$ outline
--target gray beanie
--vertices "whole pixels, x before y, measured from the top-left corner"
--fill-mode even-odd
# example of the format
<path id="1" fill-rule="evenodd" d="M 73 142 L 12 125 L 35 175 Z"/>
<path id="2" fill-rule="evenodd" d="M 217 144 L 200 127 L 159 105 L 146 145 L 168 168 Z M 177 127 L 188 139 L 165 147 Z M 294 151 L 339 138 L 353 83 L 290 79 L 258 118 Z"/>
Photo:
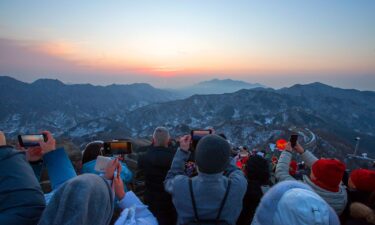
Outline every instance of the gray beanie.
<path id="1" fill-rule="evenodd" d="M 220 136 L 216 135 L 208 135 L 199 140 L 196 148 L 195 157 L 196 163 L 200 172 L 210 174 L 223 172 L 227 167 L 229 163 L 230 151 L 230 146 L 228 142 Z"/>

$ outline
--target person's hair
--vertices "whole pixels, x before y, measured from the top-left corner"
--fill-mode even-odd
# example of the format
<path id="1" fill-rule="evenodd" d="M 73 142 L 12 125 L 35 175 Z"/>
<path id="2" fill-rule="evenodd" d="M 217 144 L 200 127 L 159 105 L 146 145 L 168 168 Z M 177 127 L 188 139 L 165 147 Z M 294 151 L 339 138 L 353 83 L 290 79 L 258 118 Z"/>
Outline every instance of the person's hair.
<path id="1" fill-rule="evenodd" d="M 82 164 L 95 160 L 96 160 L 97 156 L 102 155 L 103 142 L 101 141 L 93 141 L 95 142 L 88 143 L 85 148 L 83 152 L 82 160 Z"/>
<path id="2" fill-rule="evenodd" d="M 167 147 L 170 137 L 168 129 L 164 127 L 157 127 L 154 132 L 153 134 L 154 146 L 158 147 L 159 146 Z"/>
<path id="3" fill-rule="evenodd" d="M 225 134 L 223 133 L 219 133 L 221 134 L 217 134 L 220 136 L 226 140 L 227 140 L 227 138 Z"/>
<path id="4" fill-rule="evenodd" d="M 247 176 L 248 180 L 257 181 L 261 182 L 261 184 L 268 184 L 270 177 L 269 166 L 267 160 L 262 157 L 258 155 L 252 155 L 254 156 L 250 156 L 247 162 L 246 168 Z"/>

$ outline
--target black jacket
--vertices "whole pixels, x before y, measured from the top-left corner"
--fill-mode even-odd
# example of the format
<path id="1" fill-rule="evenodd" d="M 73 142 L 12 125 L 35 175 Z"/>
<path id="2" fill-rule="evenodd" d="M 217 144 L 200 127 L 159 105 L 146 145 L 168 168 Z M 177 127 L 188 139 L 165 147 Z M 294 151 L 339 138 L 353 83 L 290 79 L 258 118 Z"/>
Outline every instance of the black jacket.
<path id="1" fill-rule="evenodd" d="M 262 184 L 258 181 L 254 181 L 248 180 L 247 192 L 246 193 L 243 199 L 243 207 L 240 215 L 238 219 L 236 224 L 239 225 L 247 225 L 251 224 L 252 221 L 257 207 L 258 206 L 263 195 L 262 188 L 261 189 Z"/>
<path id="2" fill-rule="evenodd" d="M 169 193 L 165 192 L 164 187 L 164 182 L 166 175 L 170 168 L 174 157 L 175 151 L 169 148 L 161 147 L 155 147 L 151 146 L 145 153 L 140 155 L 138 159 L 138 169 L 143 172 L 145 179 L 145 187 L 144 202 L 148 205 L 150 210 L 155 216 L 157 218 L 160 225 L 169 224 L 176 224 L 177 218 L 177 214 L 174 207 L 171 197 Z"/>

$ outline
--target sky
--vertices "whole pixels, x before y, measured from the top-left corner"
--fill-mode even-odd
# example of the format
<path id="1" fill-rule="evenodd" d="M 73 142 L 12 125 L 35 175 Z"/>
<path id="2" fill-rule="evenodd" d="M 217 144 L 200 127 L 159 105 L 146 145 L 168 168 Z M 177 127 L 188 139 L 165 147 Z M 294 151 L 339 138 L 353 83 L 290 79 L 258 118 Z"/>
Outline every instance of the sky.
<path id="1" fill-rule="evenodd" d="M 0 0 L 0 75 L 7 75 L 29 83 L 40 78 L 53 78 L 68 83 L 83 83 L 102 84 L 146 82 L 160 88 L 173 88 L 187 86 L 205 80 L 230 78 L 254 83 L 258 82 L 271 87 L 278 88 L 299 83 L 308 83 L 317 81 L 340 87 L 364 90 L 375 90 L 375 0 L 318 0 L 310 1 L 288 0 L 269 1 L 215 0 L 175 0 L 165 1 L 153 0 L 119 1 L 88 0 L 40 1 Z"/>

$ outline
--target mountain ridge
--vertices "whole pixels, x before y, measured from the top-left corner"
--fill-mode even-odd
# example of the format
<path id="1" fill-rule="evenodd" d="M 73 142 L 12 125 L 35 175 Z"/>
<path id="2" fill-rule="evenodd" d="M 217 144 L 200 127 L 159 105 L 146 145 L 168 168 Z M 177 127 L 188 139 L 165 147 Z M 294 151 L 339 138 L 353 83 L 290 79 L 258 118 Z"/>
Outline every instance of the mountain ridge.
<path id="1" fill-rule="evenodd" d="M 197 129 L 212 126 L 220 132 L 224 132 L 234 144 L 245 144 L 253 148 L 268 148 L 263 144 L 272 142 L 281 137 L 287 137 L 291 131 L 300 131 L 307 143 L 315 137 L 311 148 L 320 155 L 343 158 L 346 153 L 352 153 L 354 136 L 361 136 L 361 150 L 374 154 L 373 146 L 375 146 L 375 92 L 336 88 L 320 83 L 300 84 L 280 89 L 264 88 L 242 89 L 232 93 L 218 94 L 196 94 L 182 100 L 170 93 L 147 84 L 95 86 L 90 84 L 63 85 L 58 81 L 40 80 L 39 84 L 51 82 L 56 88 L 42 87 L 36 88 L 32 85 L 7 77 L 0 77 L 0 100 L 2 107 L 0 111 L 0 127 L 11 136 L 19 133 L 38 132 L 41 128 L 53 131 L 56 136 L 71 139 L 77 144 L 97 139 L 123 136 L 140 137 L 149 137 L 156 126 L 162 125 L 168 127 L 174 136 L 189 133 L 191 129 Z M 5 84 L 4 79 L 11 85 Z"/>

